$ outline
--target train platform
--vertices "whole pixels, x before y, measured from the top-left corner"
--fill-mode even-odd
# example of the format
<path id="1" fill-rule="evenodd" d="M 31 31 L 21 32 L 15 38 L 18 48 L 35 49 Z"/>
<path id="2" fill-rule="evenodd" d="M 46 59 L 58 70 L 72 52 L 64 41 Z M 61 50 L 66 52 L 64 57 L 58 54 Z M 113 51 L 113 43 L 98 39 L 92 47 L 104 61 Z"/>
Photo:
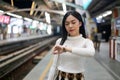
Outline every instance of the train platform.
<path id="1" fill-rule="evenodd" d="M 98 52 L 97 50 L 95 56 L 90 58 L 87 58 L 85 66 L 86 68 L 86 70 L 84 74 L 85 76 L 85 80 L 120 80 L 120 62 L 117 61 L 110 58 L 109 57 L 109 43 L 107 42 L 102 42 L 100 47 L 100 51 Z M 26 75 L 23 80 L 47 80 L 49 70 L 52 62 L 52 58 L 53 58 L 51 54 L 49 53 L 52 51 L 49 51 L 45 57 L 29 72 L 30 73 Z"/>

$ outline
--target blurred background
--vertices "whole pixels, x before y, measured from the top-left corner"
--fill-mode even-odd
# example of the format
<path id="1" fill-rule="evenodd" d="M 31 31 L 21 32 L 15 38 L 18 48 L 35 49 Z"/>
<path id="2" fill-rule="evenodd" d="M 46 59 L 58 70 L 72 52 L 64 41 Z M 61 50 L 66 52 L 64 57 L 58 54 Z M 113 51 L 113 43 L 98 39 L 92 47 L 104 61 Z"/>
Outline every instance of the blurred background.
<path id="1" fill-rule="evenodd" d="M 99 46 L 100 49 L 96 49 L 96 53 L 100 53 L 99 57 L 100 56 L 102 56 L 102 59 L 101 59 L 97 57 L 99 63 L 100 63 L 99 59 L 104 61 L 106 65 L 110 68 L 109 70 L 115 73 L 110 73 L 110 74 L 114 75 L 115 80 L 119 80 L 120 78 L 120 77 L 113 74 L 120 74 L 119 68 L 120 56 L 120 0 L 0 0 L 0 80 L 22 80 L 36 65 L 39 61 L 43 59 L 46 54 L 51 48 L 55 42 L 57 38 L 61 37 L 61 27 L 63 17 L 66 12 L 71 10 L 75 10 L 79 12 L 82 16 L 82 18 L 84 22 L 86 34 L 88 38 L 93 39 L 93 31 L 94 33 L 98 33 L 102 36 L 100 36 L 100 40 L 101 44 Z M 103 79 L 96 79 L 99 80 L 110 80 L 105 74 Z M 30 80 L 30 78 L 26 78 L 24 79 L 26 80 Z M 103 72 L 99 74 L 104 74 L 104 69 L 103 71 Z M 109 79 L 105 79 L 104 77 L 106 77 Z M 38 80 L 36 79 L 35 79 L 31 78 L 33 80 Z M 112 80 L 114 79 L 110 77 L 111 79 Z M 90 79 L 93 80 L 97 80 L 95 79 Z M 44 64 L 43 62 L 42 65 Z"/>

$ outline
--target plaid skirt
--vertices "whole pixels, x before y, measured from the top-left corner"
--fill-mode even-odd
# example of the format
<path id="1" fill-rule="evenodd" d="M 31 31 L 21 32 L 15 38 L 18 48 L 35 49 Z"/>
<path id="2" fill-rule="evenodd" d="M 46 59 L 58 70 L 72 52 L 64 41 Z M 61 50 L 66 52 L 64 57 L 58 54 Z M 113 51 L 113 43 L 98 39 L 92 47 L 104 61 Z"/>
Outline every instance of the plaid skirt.
<path id="1" fill-rule="evenodd" d="M 58 71 L 58 74 L 55 80 L 85 80 L 84 77 L 83 73 L 69 73 L 61 71 Z"/>

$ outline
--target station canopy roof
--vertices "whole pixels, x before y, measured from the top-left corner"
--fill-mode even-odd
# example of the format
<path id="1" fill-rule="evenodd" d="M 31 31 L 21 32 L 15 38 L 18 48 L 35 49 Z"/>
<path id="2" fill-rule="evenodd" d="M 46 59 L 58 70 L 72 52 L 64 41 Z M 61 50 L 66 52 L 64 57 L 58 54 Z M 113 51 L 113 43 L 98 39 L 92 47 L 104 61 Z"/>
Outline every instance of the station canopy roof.
<path id="1" fill-rule="evenodd" d="M 67 10 L 72 10 L 77 8 L 81 9 L 79 8 L 83 9 L 82 8 L 80 5 L 76 5 L 75 2 L 75 0 L 0 0 L 0 10 L 5 10 L 3 11 L 15 13 L 23 16 L 35 19 L 43 21 L 45 20 L 45 11 L 49 12 L 51 16 L 51 20 L 56 21 L 58 20 L 59 23 L 59 21 L 57 17 L 59 17 L 64 14 L 63 11 L 62 3 L 65 3 L 67 7 Z M 120 5 L 120 0 L 92 0 L 92 1 L 89 6 L 88 6 L 86 10 L 87 10 L 92 18 L 97 16 L 102 13 L 108 10 L 110 10 L 114 8 L 115 7 Z"/>

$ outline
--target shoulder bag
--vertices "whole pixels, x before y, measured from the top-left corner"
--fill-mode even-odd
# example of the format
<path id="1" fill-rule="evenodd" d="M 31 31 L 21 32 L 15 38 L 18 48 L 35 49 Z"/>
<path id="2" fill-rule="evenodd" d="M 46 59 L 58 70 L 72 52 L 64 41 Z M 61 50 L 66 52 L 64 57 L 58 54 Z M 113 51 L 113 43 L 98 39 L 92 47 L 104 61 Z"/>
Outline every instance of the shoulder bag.
<path id="1" fill-rule="evenodd" d="M 57 59 L 56 64 L 54 76 L 54 79 L 52 80 L 57 80 L 58 76 L 58 72 L 59 74 L 58 70 L 59 71 L 57 67 L 58 67 L 59 61 L 60 54 L 59 56 L 59 53 Z"/>

